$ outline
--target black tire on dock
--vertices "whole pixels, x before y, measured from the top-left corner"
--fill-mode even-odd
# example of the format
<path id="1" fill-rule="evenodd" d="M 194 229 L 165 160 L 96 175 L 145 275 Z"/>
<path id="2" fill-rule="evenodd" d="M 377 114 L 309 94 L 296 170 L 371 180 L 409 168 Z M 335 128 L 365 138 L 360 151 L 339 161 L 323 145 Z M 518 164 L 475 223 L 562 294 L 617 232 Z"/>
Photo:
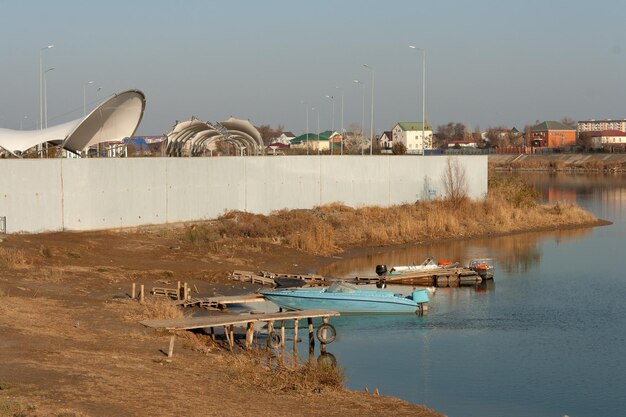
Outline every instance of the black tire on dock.
<path id="1" fill-rule="evenodd" d="M 267 340 L 267 346 L 273 349 L 279 347 L 281 343 L 281 337 L 279 333 L 275 330 L 272 330 L 272 331 L 268 333 Z"/>
<path id="2" fill-rule="evenodd" d="M 322 323 L 318 328 L 316 332 L 317 337 L 320 343 L 326 344 L 330 344 L 335 340 L 336 336 L 336 329 L 331 324 L 327 323 Z M 323 335 L 325 331 L 325 336 Z"/>

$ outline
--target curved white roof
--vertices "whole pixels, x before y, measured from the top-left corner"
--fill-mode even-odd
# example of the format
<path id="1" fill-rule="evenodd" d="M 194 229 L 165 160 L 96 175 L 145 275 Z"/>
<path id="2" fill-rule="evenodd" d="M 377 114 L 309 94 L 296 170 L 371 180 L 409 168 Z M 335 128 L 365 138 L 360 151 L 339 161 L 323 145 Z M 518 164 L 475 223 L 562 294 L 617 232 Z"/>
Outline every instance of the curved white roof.
<path id="1" fill-rule="evenodd" d="M 93 144 L 121 139 L 133 136 L 142 118 L 145 107 L 145 96 L 140 90 L 127 90 L 120 93 L 115 94 L 106 100 L 85 117 L 45 129 L 29 131 L 5 129 L 0 129 L 0 147 L 14 154 L 21 153 L 39 144 L 50 142 L 61 143 L 63 148 L 74 152 L 81 151 Z"/>

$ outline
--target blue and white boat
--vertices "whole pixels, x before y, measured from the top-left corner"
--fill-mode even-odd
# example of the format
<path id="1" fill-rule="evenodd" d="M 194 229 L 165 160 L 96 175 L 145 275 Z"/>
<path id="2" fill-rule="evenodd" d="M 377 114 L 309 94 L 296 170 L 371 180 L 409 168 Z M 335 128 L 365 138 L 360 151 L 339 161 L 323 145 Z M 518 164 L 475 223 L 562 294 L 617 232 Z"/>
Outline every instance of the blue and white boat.
<path id="1" fill-rule="evenodd" d="M 353 285 L 340 281 L 336 281 L 327 288 L 303 289 L 305 288 L 264 291 L 261 294 L 280 307 L 291 310 L 322 309 L 337 311 L 341 313 L 415 313 L 423 310 L 421 304 L 429 302 L 427 289 L 416 290 L 406 297 L 391 291 L 379 290 L 363 290 Z"/>

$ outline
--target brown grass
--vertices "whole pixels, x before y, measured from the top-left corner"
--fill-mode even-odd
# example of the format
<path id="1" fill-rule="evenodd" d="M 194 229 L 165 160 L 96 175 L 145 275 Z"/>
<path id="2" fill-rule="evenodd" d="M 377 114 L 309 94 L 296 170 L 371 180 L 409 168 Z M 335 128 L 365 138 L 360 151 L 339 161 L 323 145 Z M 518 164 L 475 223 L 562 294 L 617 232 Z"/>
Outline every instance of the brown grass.
<path id="1" fill-rule="evenodd" d="M 144 306 L 143 315 L 145 319 L 161 319 L 180 318 L 184 316 L 180 308 L 175 305 L 168 299 L 164 297 L 150 297 L 145 299 Z"/>
<path id="2" fill-rule="evenodd" d="M 10 248 L 4 248 L 0 247 L 0 267 L 6 268 L 13 269 L 25 268 L 31 265 L 31 261 L 22 250 Z"/>
<path id="3" fill-rule="evenodd" d="M 258 351 L 253 351 L 229 357 L 229 368 L 232 373 L 231 377 L 241 384 L 272 393 L 287 392 L 303 394 L 308 394 L 325 390 L 342 390 L 345 379 L 344 373 L 341 368 L 315 362 L 309 362 L 299 366 L 270 366 L 266 355 Z"/>
<path id="4" fill-rule="evenodd" d="M 438 200 L 399 205 L 386 208 L 374 207 L 351 208 L 337 203 L 316 207 L 310 210 L 282 210 L 268 216 L 234 211 L 226 214 L 214 221 L 188 226 L 184 231 L 181 239 L 199 244 L 203 242 L 217 247 L 228 240 L 236 242 L 238 247 L 244 246 L 261 250 L 261 243 L 283 245 L 311 254 L 326 256 L 341 252 L 343 247 L 385 245 L 496 234 L 501 234 L 565 226 L 588 225 L 598 221 L 594 216 L 572 205 L 542 206 L 537 204 L 538 192 L 518 178 L 501 178 L 495 177 L 490 179 L 488 196 L 480 201 L 465 200 L 457 202 Z"/>

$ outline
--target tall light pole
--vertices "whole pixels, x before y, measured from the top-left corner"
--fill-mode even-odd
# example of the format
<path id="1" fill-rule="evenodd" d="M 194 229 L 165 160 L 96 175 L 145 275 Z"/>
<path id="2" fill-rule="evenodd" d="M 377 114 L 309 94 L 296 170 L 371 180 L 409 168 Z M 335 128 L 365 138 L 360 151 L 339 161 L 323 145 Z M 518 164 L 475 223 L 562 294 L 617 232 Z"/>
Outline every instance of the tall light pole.
<path id="1" fill-rule="evenodd" d="M 306 117 L 306 133 L 305 131 L 306 137 L 306 148 L 307 156 L 309 153 L 309 123 L 308 110 L 308 106 L 306 102 L 305 101 L 301 101 L 301 105 L 302 103 L 305 107 Z"/>
<path id="2" fill-rule="evenodd" d="M 372 155 L 373 140 L 374 124 L 374 68 L 366 64 L 363 64 L 363 67 L 367 68 L 372 71 L 371 72 L 372 76 L 371 85 L 371 114 L 370 135 L 370 155 Z"/>
<path id="3" fill-rule="evenodd" d="M 20 130 L 23 130 L 23 121 L 29 118 L 27 117 L 29 116 L 25 116 L 21 119 L 20 120 Z"/>
<path id="4" fill-rule="evenodd" d="M 425 68 L 425 64 L 426 54 L 425 49 L 421 48 L 417 48 L 417 47 L 413 45 L 409 45 L 409 48 L 421 51 L 422 53 L 422 142 L 425 148 L 425 132 L 424 134 L 425 126 Z"/>
<path id="5" fill-rule="evenodd" d="M 48 128 L 48 123 L 47 102 L 47 93 L 46 74 L 56 68 L 52 67 L 44 71 L 43 76 L 43 87 L 44 95 L 43 93 L 44 101 L 44 128 Z"/>
<path id="6" fill-rule="evenodd" d="M 357 85 L 358 86 L 356 87 L 361 86 L 362 94 L 362 113 L 361 130 L 361 134 L 363 140 L 364 134 L 364 105 L 365 104 L 364 97 L 364 83 L 358 80 L 354 80 L 354 81 Z M 364 153 L 363 147 L 363 143 L 360 144 L 361 151 L 361 155 L 365 154 Z"/>
<path id="7" fill-rule="evenodd" d="M 42 129 L 43 127 L 44 110 L 43 101 L 43 69 L 42 54 L 44 50 L 50 49 L 54 47 L 52 44 L 45 47 L 40 48 L 39 55 L 39 82 L 40 104 L 40 115 L 39 128 Z"/>
<path id="8" fill-rule="evenodd" d="M 334 96 L 326 95 L 325 97 L 330 100 L 332 101 L 332 114 L 331 131 L 332 129 L 331 137 L 329 137 L 329 144 L 331 156 L 333 153 L 333 149 L 331 139 L 332 138 L 332 134 L 334 134 L 334 121 L 335 107 L 335 103 Z"/>
<path id="9" fill-rule="evenodd" d="M 341 156 L 343 153 L 343 145 L 344 125 L 344 91 L 341 87 L 337 86 L 336 85 L 336 89 L 339 89 L 341 92 L 341 127 L 340 132 L 341 136 L 340 151 Z"/>
<path id="10" fill-rule="evenodd" d="M 83 84 L 83 108 L 84 106 L 83 110 L 84 110 L 83 114 L 84 118 L 86 115 L 86 89 L 87 85 L 92 84 L 95 82 L 93 81 L 89 81 Z"/>
<path id="11" fill-rule="evenodd" d="M 320 111 L 315 108 L 312 108 L 312 111 L 315 111 L 317 114 L 317 150 L 318 156 L 320 153 L 320 137 L 319 112 Z"/>

